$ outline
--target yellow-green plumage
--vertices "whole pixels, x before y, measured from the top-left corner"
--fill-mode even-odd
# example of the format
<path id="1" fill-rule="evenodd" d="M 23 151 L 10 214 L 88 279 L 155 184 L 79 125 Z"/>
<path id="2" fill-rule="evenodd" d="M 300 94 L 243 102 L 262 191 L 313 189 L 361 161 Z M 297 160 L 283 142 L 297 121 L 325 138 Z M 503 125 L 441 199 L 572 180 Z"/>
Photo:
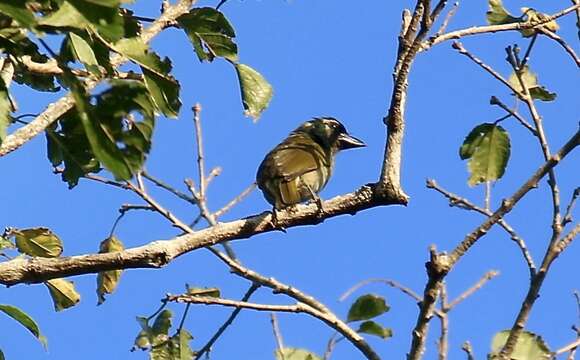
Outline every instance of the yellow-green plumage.
<path id="1" fill-rule="evenodd" d="M 259 168 L 256 176 L 258 187 L 262 190 L 267 201 L 277 209 L 300 203 L 313 198 L 313 194 L 318 194 L 327 183 L 332 173 L 336 153 L 342 149 L 365 146 L 361 141 L 347 134 L 343 125 L 337 120 L 333 118 L 316 118 L 303 124 L 295 130 L 284 140 L 266 155 Z"/>

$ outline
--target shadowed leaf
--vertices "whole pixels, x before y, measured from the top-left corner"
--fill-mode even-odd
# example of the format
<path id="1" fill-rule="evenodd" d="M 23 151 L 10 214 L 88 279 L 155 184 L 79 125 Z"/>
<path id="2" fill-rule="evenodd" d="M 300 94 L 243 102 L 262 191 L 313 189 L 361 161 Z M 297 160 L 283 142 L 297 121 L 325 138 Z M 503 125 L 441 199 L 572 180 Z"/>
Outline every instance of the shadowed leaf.
<path id="1" fill-rule="evenodd" d="M 373 321 L 369 320 L 362 323 L 356 332 L 369 334 L 381 337 L 381 338 L 386 339 L 392 337 L 393 333 L 392 334 L 392 329 L 383 327 L 383 326 Z"/>
<path id="2" fill-rule="evenodd" d="M 548 15 L 539 12 L 532 8 L 522 7 L 521 9 L 522 13 L 526 16 L 526 22 L 532 22 L 541 21 L 547 19 Z M 540 27 L 556 33 L 559 29 L 559 26 L 555 20 L 551 20 Z M 539 32 L 537 31 L 539 30 L 531 28 L 532 29 L 523 29 L 519 32 L 525 37 L 530 37 Z"/>
<path id="3" fill-rule="evenodd" d="M 233 62 L 237 61 L 237 46 L 233 41 L 235 34 L 234 29 L 222 13 L 212 8 L 206 7 L 204 8 L 197 8 L 184 15 L 180 16 L 177 20 L 188 36 L 200 61 L 206 60 L 211 61 L 216 57 L 223 57 Z"/>
<path id="4" fill-rule="evenodd" d="M 351 306 L 348 313 L 347 318 L 347 322 L 357 321 L 362 320 L 367 320 L 373 318 L 382 314 L 389 311 L 390 307 L 386 303 L 385 299 L 380 296 L 372 294 L 367 294 L 359 297 Z"/>
<path id="5" fill-rule="evenodd" d="M 123 270 L 111 270 L 109 271 L 99 272 L 97 278 L 97 287 L 98 305 L 102 304 L 105 300 L 105 294 L 111 294 L 116 288 Z M 99 253 L 109 253 L 122 251 L 124 247 L 121 241 L 114 236 L 111 236 L 101 242 L 100 246 Z"/>

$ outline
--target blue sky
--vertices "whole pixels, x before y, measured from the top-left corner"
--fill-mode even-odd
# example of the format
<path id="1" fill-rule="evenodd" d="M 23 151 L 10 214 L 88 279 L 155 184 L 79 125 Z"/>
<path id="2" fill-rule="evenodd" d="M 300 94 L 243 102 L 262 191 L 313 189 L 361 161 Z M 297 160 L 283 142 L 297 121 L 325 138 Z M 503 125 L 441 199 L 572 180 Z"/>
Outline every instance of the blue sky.
<path id="1" fill-rule="evenodd" d="M 225 60 L 201 65 L 183 33 L 168 30 L 152 42 L 155 50 L 173 60 L 175 77 L 181 82 L 183 107 L 178 120 L 158 119 L 148 172 L 184 190 L 183 179 L 197 175 L 191 105 L 201 102 L 207 167 L 221 166 L 224 172 L 209 186 L 209 208 L 217 210 L 250 184 L 264 155 L 300 123 L 314 116 L 328 115 L 341 119 L 351 133 L 367 142 L 368 147 L 341 153 L 337 160 L 335 174 L 321 196 L 327 199 L 378 179 L 386 134 L 382 120 L 389 104 L 401 9 L 412 5 L 410 1 L 371 1 L 360 4 L 339 0 L 287 1 L 231 0 L 221 8 L 236 29 L 240 60 L 261 72 L 274 86 L 275 97 L 257 124 L 243 116 L 235 72 Z M 477 124 L 493 121 L 504 114 L 487 103 L 493 94 L 511 106 L 515 101 L 500 84 L 444 43 L 418 56 L 410 77 L 402 183 L 411 200 L 407 207 L 383 207 L 327 220 L 322 225 L 288 229 L 288 233 L 268 233 L 232 244 L 244 265 L 304 290 L 346 318 L 349 302 L 338 302 L 338 297 L 353 284 L 368 278 L 391 278 L 421 293 L 426 280 L 424 267 L 430 243 L 440 250 L 450 250 L 483 219 L 478 215 L 449 207 L 441 196 L 425 188 L 425 179 L 434 178 L 445 188 L 482 204 L 483 188 L 468 188 L 466 164 L 459 159 L 458 149 L 467 133 Z M 149 316 L 166 293 L 181 293 L 185 284 L 220 287 L 223 297 L 239 299 L 250 284 L 234 276 L 208 252 L 201 250 L 181 257 L 162 270 L 131 270 L 124 273 L 118 289 L 102 306 L 96 307 L 95 276 L 90 275 L 73 278 L 83 298 L 79 306 L 56 314 L 44 285 L 21 285 L 1 290 L 1 303 L 15 304 L 33 316 L 49 340 L 48 353 L 17 323 L 0 317 L 3 335 L 0 346 L 8 359 L 145 359 L 146 353 L 128 353 L 139 327 L 134 316 Z M 127 192 L 84 180 L 72 191 L 52 172 L 45 153 L 45 138 L 40 136 L 0 161 L 3 170 L 0 218 L 3 226 L 24 227 L 47 226 L 64 240 L 64 256 L 93 252 L 108 234 L 122 203 L 140 203 L 136 197 Z M 498 269 L 502 274 L 450 313 L 450 359 L 462 358 L 461 344 L 469 339 L 479 359 L 486 355 L 494 332 L 510 327 L 528 286 L 528 271 L 518 249 L 501 230 L 495 228 L 464 257 L 447 279 L 450 299 L 456 297 L 489 270 Z M 580 76 L 574 64 L 553 41 L 540 37 L 529 64 L 539 75 L 541 83 L 559 95 L 555 102 L 538 104 L 552 149 L 556 151 L 577 128 L 580 111 L 577 88 Z M 575 243 L 554 264 L 527 327 L 543 336 L 554 351 L 574 339 L 570 326 L 579 322 L 572 290 L 580 288 L 577 263 L 580 249 Z M 271 359 L 275 346 L 267 313 L 244 312 L 214 347 L 213 359 Z M 394 337 L 386 341 L 369 337 L 369 342 L 385 358 L 404 359 L 418 310 L 414 301 L 393 289 L 374 284 L 357 292 L 357 296 L 369 292 L 385 296 L 392 310 L 378 319 L 394 330 Z M 536 262 L 541 261 L 550 233 L 550 197 L 545 180 L 506 218 L 527 242 Z M 492 198 L 494 208 L 528 178 L 542 162 L 537 140 L 511 118 L 502 124 L 511 135 L 512 155 L 504 178 L 494 186 Z M 285 344 L 322 353 L 332 330 L 308 316 L 280 314 L 279 321 Z M 128 248 L 171 237 L 177 233 L 157 214 L 131 212 L 118 227 L 117 234 Z M 516 42 L 524 48 L 527 42 L 514 32 L 463 39 L 464 46 L 508 77 L 509 69 L 503 48 Z M 193 347 L 200 348 L 228 316 L 230 309 L 192 307 L 186 326 L 194 336 Z M 449 29 L 485 24 L 486 0 L 462 4 Z M 564 204 L 578 184 L 578 150 L 564 161 L 557 172 Z M 32 93 L 13 87 L 22 112 L 38 112 L 58 95 Z M 232 220 L 270 209 L 259 192 L 255 192 L 221 220 Z M 197 210 L 151 187 L 151 194 L 185 220 L 196 218 Z M 518 14 L 520 6 L 532 6 L 547 14 L 569 6 L 569 2 L 510 1 L 509 10 Z M 573 16 L 560 20 L 562 36 L 579 49 Z M 333 359 L 355 359 L 361 357 L 353 346 L 342 341 L 335 351 Z M 437 320 L 432 322 L 425 359 L 436 359 Z M 137 15 L 156 16 L 159 3 L 140 1 L 134 5 Z M 262 288 L 252 300 L 267 303 L 290 303 Z M 178 319 L 184 307 L 171 306 Z M 215 5 L 215 1 L 199 1 L 200 6 Z"/>

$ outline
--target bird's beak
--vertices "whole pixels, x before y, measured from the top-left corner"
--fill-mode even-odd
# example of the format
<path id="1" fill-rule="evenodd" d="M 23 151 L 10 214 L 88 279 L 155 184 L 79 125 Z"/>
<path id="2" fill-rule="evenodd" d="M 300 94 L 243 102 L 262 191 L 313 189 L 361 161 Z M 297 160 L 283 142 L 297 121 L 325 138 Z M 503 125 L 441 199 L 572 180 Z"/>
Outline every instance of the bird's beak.
<path id="1" fill-rule="evenodd" d="M 348 134 L 344 133 L 343 133 L 338 136 L 339 149 L 342 150 L 353 148 L 365 147 L 366 145 L 364 142 Z"/>

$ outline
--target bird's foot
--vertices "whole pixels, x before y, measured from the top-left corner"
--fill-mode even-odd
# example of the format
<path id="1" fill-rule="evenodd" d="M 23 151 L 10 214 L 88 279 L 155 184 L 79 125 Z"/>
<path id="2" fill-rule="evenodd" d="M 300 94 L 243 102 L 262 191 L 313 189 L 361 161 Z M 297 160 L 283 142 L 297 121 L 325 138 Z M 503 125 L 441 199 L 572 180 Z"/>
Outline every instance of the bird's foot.
<path id="1" fill-rule="evenodd" d="M 272 225 L 275 230 L 281 231 L 285 233 L 287 232 L 285 227 L 280 224 L 278 220 L 278 212 L 275 207 L 272 210 L 272 217 L 271 221 Z"/>

